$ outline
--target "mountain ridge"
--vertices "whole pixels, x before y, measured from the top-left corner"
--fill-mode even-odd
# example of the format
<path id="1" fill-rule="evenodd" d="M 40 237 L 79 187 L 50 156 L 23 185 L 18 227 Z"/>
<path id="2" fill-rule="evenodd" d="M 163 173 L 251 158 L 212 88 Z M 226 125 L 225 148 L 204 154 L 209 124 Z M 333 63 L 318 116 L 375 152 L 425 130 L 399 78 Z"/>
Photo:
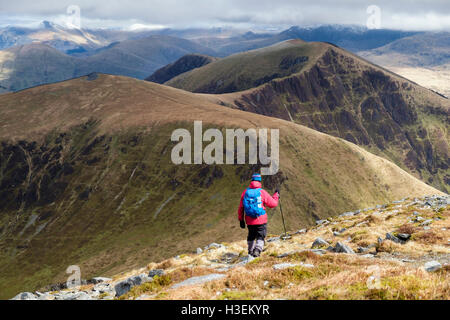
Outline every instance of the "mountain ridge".
<path id="1" fill-rule="evenodd" d="M 442 190 L 448 190 L 450 183 L 448 172 L 449 162 L 449 131 L 448 125 L 450 102 L 441 96 L 408 80 L 340 48 L 324 43 L 288 42 L 272 46 L 276 53 L 266 54 L 261 49 L 245 53 L 237 54 L 183 74 L 170 80 L 165 84 L 193 92 L 209 94 L 212 100 L 230 107 L 293 121 L 323 132 L 349 140 L 392 160 L 406 169 L 433 184 Z M 279 62 L 291 56 L 295 58 L 300 55 L 308 57 L 308 62 L 302 65 L 300 69 L 291 69 L 285 74 L 279 72 L 280 66 Z M 269 67 L 253 69 L 250 67 L 242 68 L 239 63 L 258 57 L 259 64 Z M 239 70 L 236 77 L 227 73 L 233 68 Z M 288 54 L 282 46 L 288 44 L 292 47 Z M 265 79 L 264 83 L 258 83 L 258 79 Z M 311 50 L 319 45 L 320 50 Z"/>

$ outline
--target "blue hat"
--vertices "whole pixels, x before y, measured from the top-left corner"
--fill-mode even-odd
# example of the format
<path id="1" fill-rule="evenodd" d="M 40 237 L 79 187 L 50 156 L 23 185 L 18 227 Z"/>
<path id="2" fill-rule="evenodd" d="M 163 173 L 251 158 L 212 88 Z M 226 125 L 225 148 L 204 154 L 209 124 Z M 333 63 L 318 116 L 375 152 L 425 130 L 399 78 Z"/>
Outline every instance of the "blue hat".
<path id="1" fill-rule="evenodd" d="M 261 174 L 256 173 L 252 175 L 252 181 L 261 181 Z"/>

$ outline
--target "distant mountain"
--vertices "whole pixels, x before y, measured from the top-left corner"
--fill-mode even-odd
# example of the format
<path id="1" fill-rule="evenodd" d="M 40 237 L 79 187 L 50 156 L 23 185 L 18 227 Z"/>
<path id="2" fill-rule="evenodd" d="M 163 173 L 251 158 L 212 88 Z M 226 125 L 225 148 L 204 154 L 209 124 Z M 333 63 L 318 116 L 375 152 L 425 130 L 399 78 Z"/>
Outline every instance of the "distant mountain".
<path id="1" fill-rule="evenodd" d="M 368 29 L 364 27 L 339 25 L 325 25 L 316 27 L 301 27 L 295 26 L 277 34 L 269 33 L 263 34 L 249 33 L 227 38 L 200 38 L 195 40 L 205 45 L 214 45 L 216 50 L 220 56 L 226 56 L 236 53 L 261 48 L 286 40 L 298 38 L 307 41 L 313 41 L 328 42 L 354 52 L 363 50 L 367 50 L 383 46 L 393 41 L 420 33 L 418 32 L 409 32 L 385 29 Z"/>
<path id="2" fill-rule="evenodd" d="M 355 51 L 367 50 L 383 46 L 393 41 L 413 35 L 418 34 L 418 32 L 409 32 L 385 29 L 369 29 L 361 27 L 325 25 L 314 28 L 308 28 L 294 27 L 282 32 L 279 36 L 285 39 L 298 38 L 308 41 L 319 41 L 332 43 L 350 51 L 357 52 Z"/>
<path id="3" fill-rule="evenodd" d="M 450 97 L 450 32 L 428 32 L 418 34 L 400 39 L 381 47 L 371 50 L 361 51 L 357 54 L 368 60 L 395 72 L 424 86 L 447 96 Z"/>
<path id="4" fill-rule="evenodd" d="M 117 76 L 94 74 L 87 77 L 0 95 L 0 298 L 10 298 L 22 291 L 37 290 L 49 284 L 66 281 L 68 265 L 80 265 L 83 278 L 117 274 L 145 264 L 190 251 L 215 241 L 221 243 L 243 238 L 243 232 L 237 223 L 236 212 L 241 192 L 247 187 L 251 174 L 262 165 L 202 165 L 174 164 L 171 160 L 171 151 L 176 144 L 169 139 L 175 129 L 185 128 L 192 132 L 194 120 L 203 120 L 204 128 L 217 128 L 223 132 L 228 128 L 259 128 L 280 129 L 280 170 L 276 175 L 263 177 L 264 187 L 272 192 L 278 185 L 283 187 L 283 209 L 289 210 L 286 220 L 291 229 L 315 225 L 315 221 L 344 212 L 403 198 L 440 193 L 433 188 L 418 180 L 387 160 L 376 156 L 353 144 L 291 122 L 233 109 L 211 102 L 208 96 L 195 94 L 150 82 Z M 280 215 L 273 212 L 268 232 L 281 232 Z"/>
<path id="5" fill-rule="evenodd" d="M 153 72 L 187 54 L 196 53 L 214 55 L 214 52 L 210 49 L 188 40 L 167 36 L 156 35 L 144 38 L 119 42 L 97 51 L 97 53 L 86 57 L 74 57 L 63 53 L 47 44 L 35 43 L 10 48 L 0 52 L 0 92 L 15 91 L 42 84 L 65 80 L 95 72 L 122 75 L 143 79 Z"/>
<path id="6" fill-rule="evenodd" d="M 193 92 L 214 94 L 211 98 L 227 106 L 292 121 L 335 136 L 343 138 L 389 159 L 428 183 L 445 192 L 450 192 L 450 144 L 448 136 L 450 119 L 450 101 L 408 80 L 370 63 L 338 47 L 325 43 L 315 42 L 309 43 L 298 40 L 290 40 L 269 47 L 233 55 L 180 75 L 165 83 L 168 85 Z"/>
<path id="7" fill-rule="evenodd" d="M 42 43 L 50 46 L 62 52 L 70 54 L 82 54 L 104 46 L 110 43 L 110 41 L 103 37 L 95 35 L 88 30 L 71 28 L 67 28 L 48 21 L 43 21 L 38 28 L 8 27 L 0 29 L 0 50 L 9 48 L 14 46 L 28 44 L 34 42 Z"/>
<path id="8" fill-rule="evenodd" d="M 95 54 L 84 59 L 88 64 L 87 69 L 78 72 L 84 74 L 94 71 L 111 74 L 130 76 L 140 79 L 144 79 L 161 67 L 173 62 L 185 55 L 193 53 L 202 54 L 213 56 L 216 53 L 211 49 L 191 41 L 185 39 L 161 35 L 148 36 L 149 37 L 132 40 L 126 40 L 113 45 Z"/>
<path id="9" fill-rule="evenodd" d="M 203 66 L 217 60 L 217 58 L 212 57 L 204 55 L 194 54 L 190 54 L 180 58 L 176 61 L 156 71 L 152 75 L 145 79 L 145 80 L 162 84 L 163 83 L 181 74 L 186 72 Z"/>
<path id="10" fill-rule="evenodd" d="M 450 63 L 450 32 L 428 32 L 418 34 L 400 39 L 378 48 L 367 51 L 362 51 L 357 54 L 361 56 L 381 65 L 394 65 L 400 67 L 430 67 L 442 65 Z"/>
<path id="11" fill-rule="evenodd" d="M 156 35 L 170 36 L 194 41 L 213 50 L 217 56 L 225 57 L 232 54 L 268 46 L 286 40 L 298 38 L 308 41 L 316 41 L 329 42 L 354 52 L 380 47 L 399 39 L 421 33 L 419 32 L 408 32 L 384 29 L 376 30 L 370 30 L 364 27 L 341 25 L 325 25 L 314 27 L 303 27 L 295 26 L 281 32 L 253 32 L 248 30 L 229 28 L 192 28 L 182 29 L 138 30 L 134 31 L 103 29 L 69 29 L 50 22 L 44 21 L 39 28 L 34 29 L 10 27 L 0 29 L 0 49 L 5 49 L 15 45 L 21 45 L 37 41 L 47 44 L 65 53 L 77 56 L 85 56 L 94 54 L 97 49 L 108 46 L 112 43 L 139 39 Z"/>
<path id="12" fill-rule="evenodd" d="M 71 57 L 46 44 L 35 43 L 12 47 L 0 52 L 0 92 L 15 91 L 41 84 L 50 83 L 72 78 L 76 76 L 78 67 L 85 63 L 84 61 Z"/>

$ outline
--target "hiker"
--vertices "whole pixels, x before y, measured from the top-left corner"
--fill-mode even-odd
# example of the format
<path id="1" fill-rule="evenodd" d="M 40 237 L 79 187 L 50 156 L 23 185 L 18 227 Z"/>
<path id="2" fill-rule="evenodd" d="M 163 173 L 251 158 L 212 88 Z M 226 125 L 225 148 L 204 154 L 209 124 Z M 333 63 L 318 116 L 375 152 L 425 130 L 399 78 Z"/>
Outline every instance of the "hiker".
<path id="1" fill-rule="evenodd" d="M 254 257 L 258 257 L 261 253 L 264 247 L 264 242 L 267 232 L 267 218 L 266 207 L 273 208 L 277 206 L 280 195 L 278 188 L 276 190 L 274 195 L 270 196 L 268 192 L 261 188 L 261 174 L 252 174 L 252 180 L 248 188 L 242 193 L 238 212 L 238 216 L 241 228 L 245 229 L 246 223 L 248 227 L 248 235 L 247 239 L 248 247 L 248 254 Z M 244 219 L 244 213 L 245 215 L 245 222 Z"/>

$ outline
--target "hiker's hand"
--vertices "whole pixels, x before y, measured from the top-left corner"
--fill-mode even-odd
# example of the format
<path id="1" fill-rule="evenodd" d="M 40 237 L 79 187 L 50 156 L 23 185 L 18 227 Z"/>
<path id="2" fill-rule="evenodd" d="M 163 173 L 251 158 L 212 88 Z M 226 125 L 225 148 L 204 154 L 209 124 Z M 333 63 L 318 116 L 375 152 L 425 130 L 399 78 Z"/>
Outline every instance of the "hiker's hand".
<path id="1" fill-rule="evenodd" d="M 280 196 L 280 192 L 279 188 L 276 188 L 275 192 L 278 193 L 279 197 Z"/>
<path id="2" fill-rule="evenodd" d="M 244 220 L 240 220 L 240 227 L 244 229 L 245 229 L 246 225 L 245 226 L 245 221 Z"/>

